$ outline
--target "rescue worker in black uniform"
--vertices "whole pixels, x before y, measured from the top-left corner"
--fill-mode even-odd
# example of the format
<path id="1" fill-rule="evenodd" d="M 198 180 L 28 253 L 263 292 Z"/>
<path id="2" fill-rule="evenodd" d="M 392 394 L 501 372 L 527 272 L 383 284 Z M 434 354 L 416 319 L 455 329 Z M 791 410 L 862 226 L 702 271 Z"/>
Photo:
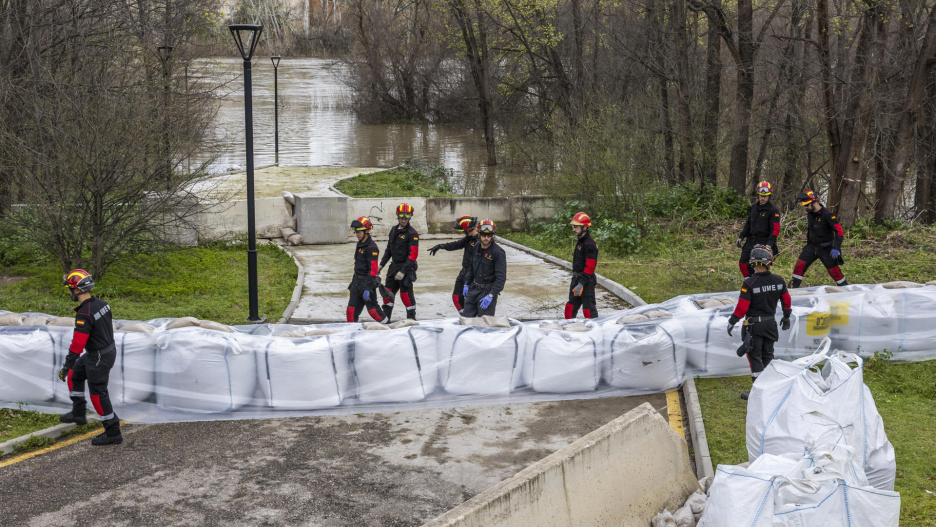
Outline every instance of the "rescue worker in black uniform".
<path id="1" fill-rule="evenodd" d="M 771 248 L 773 255 L 778 255 L 777 238 L 780 232 L 780 210 L 769 201 L 772 193 L 772 187 L 768 181 L 762 181 L 755 187 L 759 199 L 750 207 L 749 216 L 736 242 L 737 247 L 742 250 L 739 262 L 739 267 L 743 276 L 747 277 L 751 275 L 753 271 L 749 263 L 751 251 L 755 245 L 765 245 Z"/>
<path id="2" fill-rule="evenodd" d="M 466 234 L 459 240 L 442 244 L 438 244 L 427 250 L 433 257 L 439 249 L 448 251 L 463 250 L 462 267 L 456 279 L 452 295 L 452 301 L 458 313 L 462 315 L 465 299 L 463 293 L 463 287 L 465 283 L 465 275 L 470 264 L 475 247 L 478 243 L 477 218 L 472 216 L 462 216 L 456 220 L 454 227 L 456 231 Z"/>
<path id="3" fill-rule="evenodd" d="M 401 203 L 396 210 L 398 224 L 390 230 L 387 248 L 382 258 L 380 267 L 381 271 L 388 261 L 392 261 L 384 281 L 392 296 L 384 299 L 384 311 L 389 321 L 394 307 L 394 298 L 398 292 L 407 312 L 407 318 L 414 319 L 416 306 L 413 290 L 413 283 L 416 279 L 419 234 L 409 223 L 414 211 L 413 207 L 405 203 Z"/>
<path id="4" fill-rule="evenodd" d="M 380 287 L 378 272 L 378 257 L 379 251 L 376 243 L 370 235 L 373 225 L 369 218 L 363 216 L 352 221 L 351 226 L 358 240 L 355 251 L 354 264 L 354 275 L 348 287 L 350 294 L 346 314 L 347 322 L 357 322 L 362 310 L 366 306 L 371 317 L 378 322 L 385 323 L 389 321 L 389 317 L 385 315 L 376 300 L 376 290 Z"/>
<path id="5" fill-rule="evenodd" d="M 67 286 L 72 300 L 80 303 L 76 309 L 75 328 L 67 356 L 59 373 L 60 380 L 67 383 L 72 404 L 72 411 L 60 416 L 60 422 L 86 425 L 86 404 L 84 388 L 87 381 L 93 407 L 103 423 L 105 431 L 91 439 L 92 445 L 118 444 L 122 442 L 119 419 L 114 412 L 108 393 L 109 372 L 116 362 L 116 352 L 111 309 L 107 303 L 93 296 L 89 292 L 95 285 L 92 277 L 86 270 L 74 269 L 63 277 L 63 285 Z"/>
<path id="6" fill-rule="evenodd" d="M 791 288 L 798 288 L 807 269 L 817 258 L 821 261 L 836 284 L 842 286 L 849 284 L 838 266 L 844 263 L 840 251 L 845 232 L 836 217 L 830 210 L 821 204 L 816 196 L 812 191 L 807 190 L 798 194 L 798 200 L 806 208 L 808 217 L 807 244 L 802 250 L 795 264 L 792 276 Z"/>
<path id="7" fill-rule="evenodd" d="M 494 242 L 496 226 L 492 220 L 485 219 L 478 225 L 479 237 L 479 242 L 472 255 L 471 263 L 465 275 L 465 284 L 462 289 L 465 300 L 463 316 L 472 317 L 495 314 L 497 299 L 506 284 L 506 256 L 504 250 Z"/>
<path id="8" fill-rule="evenodd" d="M 742 332 L 742 346 L 738 348 L 738 356 L 747 355 L 754 382 L 774 357 L 774 343 L 780 338 L 775 317 L 777 302 L 782 300 L 782 317 L 780 327 L 784 332 L 790 329 L 791 298 L 783 278 L 778 275 L 770 273 L 770 266 L 775 258 L 769 248 L 763 244 L 752 248 L 750 263 L 756 272 L 744 280 L 736 308 L 728 321 L 728 333 L 730 337 L 736 323 L 746 317 Z M 747 400 L 749 392 L 743 392 L 741 398 Z"/>
<path id="9" fill-rule="evenodd" d="M 581 306 L 584 318 L 593 318 L 598 317 L 595 293 L 597 281 L 595 274 L 598 255 L 598 248 L 596 243 L 590 236 L 591 219 L 585 212 L 578 212 L 573 217 L 571 224 L 577 239 L 572 261 L 572 271 L 573 275 L 570 286 L 568 302 L 565 306 L 565 319 L 575 318 Z"/>

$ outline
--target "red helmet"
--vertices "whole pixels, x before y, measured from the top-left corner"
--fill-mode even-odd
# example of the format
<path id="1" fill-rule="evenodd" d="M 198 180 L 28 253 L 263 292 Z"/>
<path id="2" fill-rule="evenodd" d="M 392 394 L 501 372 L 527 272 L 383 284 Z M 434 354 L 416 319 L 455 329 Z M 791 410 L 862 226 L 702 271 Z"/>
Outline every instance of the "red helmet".
<path id="1" fill-rule="evenodd" d="M 471 230 L 477 225 L 478 221 L 477 217 L 469 216 L 462 216 L 456 220 L 455 224 L 454 229 L 460 232 L 466 232 Z"/>
<path id="2" fill-rule="evenodd" d="M 803 206 L 807 206 L 813 202 L 819 201 L 813 191 L 809 190 L 806 190 L 798 194 L 797 198 Z"/>
<path id="3" fill-rule="evenodd" d="M 396 215 L 399 217 L 403 217 L 408 218 L 412 217 L 414 210 L 412 206 L 406 203 L 400 203 L 396 209 Z"/>
<path id="4" fill-rule="evenodd" d="M 764 196 L 768 196 L 772 194 L 772 187 L 770 183 L 766 181 L 762 181 L 757 184 L 756 191 L 758 195 Z"/>
<path id="5" fill-rule="evenodd" d="M 63 276 L 63 285 L 73 289 L 77 289 L 83 292 L 87 292 L 94 288 L 95 285 L 92 277 L 88 272 L 82 269 L 75 269 Z"/>
<path id="6" fill-rule="evenodd" d="M 492 220 L 488 219 L 483 219 L 480 223 L 478 227 L 479 233 L 487 233 L 494 234 L 496 231 L 496 224 Z"/>
<path id="7" fill-rule="evenodd" d="M 589 216 L 584 212 L 578 212 L 572 217 L 571 225 L 575 225 L 587 227 L 591 227 L 591 220 Z"/>
<path id="8" fill-rule="evenodd" d="M 372 229 L 373 225 L 370 219 L 365 216 L 363 216 L 356 219 L 351 222 L 351 228 L 355 231 L 368 231 Z"/>

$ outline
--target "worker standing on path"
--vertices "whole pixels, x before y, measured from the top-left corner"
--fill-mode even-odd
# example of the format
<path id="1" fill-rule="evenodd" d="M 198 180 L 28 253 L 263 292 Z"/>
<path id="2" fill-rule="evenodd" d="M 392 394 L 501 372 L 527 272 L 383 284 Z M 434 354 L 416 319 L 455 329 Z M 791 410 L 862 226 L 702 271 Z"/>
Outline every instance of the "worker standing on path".
<path id="1" fill-rule="evenodd" d="M 392 261 L 384 281 L 388 290 L 392 293 L 393 297 L 384 299 L 384 311 L 389 321 L 394 305 L 394 298 L 398 292 L 407 312 L 407 318 L 414 319 L 416 306 L 413 290 L 413 283 L 416 279 L 419 234 L 409 223 L 414 211 L 413 207 L 405 203 L 401 203 L 396 210 L 398 224 L 390 230 L 387 248 L 382 258 L 380 267 L 381 271 L 388 261 Z"/>
<path id="2" fill-rule="evenodd" d="M 749 263 L 751 252 L 755 245 L 765 245 L 770 247 L 774 256 L 778 256 L 777 237 L 780 232 L 780 211 L 774 204 L 769 201 L 772 193 L 772 187 L 768 181 L 761 181 L 756 188 L 758 197 L 756 202 L 751 205 L 748 218 L 736 242 L 737 247 L 742 250 L 739 262 L 740 271 L 744 277 L 750 276 L 753 271 Z"/>
<path id="3" fill-rule="evenodd" d="M 348 287 L 350 294 L 346 314 L 346 322 L 357 322 L 364 307 L 366 306 L 371 317 L 378 322 L 386 323 L 389 319 L 382 310 L 376 300 L 376 290 L 379 286 L 378 265 L 378 258 L 379 250 L 370 233 L 373 228 L 373 224 L 369 218 L 363 216 L 352 221 L 351 226 L 358 240 L 355 251 L 354 262 L 354 275 Z"/>
<path id="4" fill-rule="evenodd" d="M 497 299 L 506 284 L 506 255 L 504 251 L 494 240 L 496 229 L 495 223 L 489 219 L 481 220 L 478 227 L 479 235 L 479 242 L 472 255 L 471 263 L 465 275 L 465 284 L 462 291 L 465 298 L 463 317 L 473 317 L 495 314 Z"/>
<path id="5" fill-rule="evenodd" d="M 76 310 L 74 335 L 63 366 L 59 373 L 59 379 L 67 383 L 72 404 L 72 411 L 60 416 L 60 422 L 86 425 L 86 401 L 84 395 L 84 388 L 87 381 L 93 407 L 101 418 L 105 431 L 92 439 L 92 445 L 118 444 L 122 442 L 119 420 L 114 411 L 108 393 L 109 374 L 116 361 L 116 350 L 113 332 L 113 324 L 110 306 L 104 301 L 92 296 L 89 291 L 95 287 L 91 274 L 81 269 L 74 269 L 62 278 L 73 301 L 80 302 Z"/>
<path id="6" fill-rule="evenodd" d="M 568 302 L 565 306 L 565 319 L 575 318 L 581 306 L 584 318 L 594 318 L 598 316 L 596 302 L 595 289 L 597 281 L 595 273 L 598 255 L 598 248 L 596 243 L 590 236 L 591 218 L 584 212 L 578 212 L 573 217 L 571 223 L 573 231 L 577 238 L 572 261 L 572 269 L 573 275 L 570 286 Z"/>
<path id="7" fill-rule="evenodd" d="M 844 263 L 840 253 L 844 232 L 835 214 L 821 204 L 815 194 L 810 189 L 798 194 L 798 201 L 806 208 L 808 217 L 807 238 L 807 244 L 802 250 L 795 264 L 792 276 L 791 288 L 798 288 L 807 269 L 817 258 L 821 261 L 836 284 L 842 286 L 849 284 L 838 266 Z"/>
<path id="8" fill-rule="evenodd" d="M 750 263 L 756 273 L 744 279 L 736 309 L 729 318 L 727 331 L 730 337 L 736 323 L 746 317 L 745 323 L 742 329 L 742 345 L 738 350 L 739 357 L 747 354 L 752 374 L 752 381 L 756 381 L 760 374 L 772 360 L 774 356 L 774 344 L 779 338 L 775 315 L 778 301 L 782 301 L 782 310 L 783 316 L 780 326 L 784 332 L 790 328 L 791 298 L 783 278 L 769 271 L 774 258 L 770 248 L 764 245 L 759 245 L 752 248 Z M 747 400 L 749 392 L 743 392 L 741 398 Z"/>
<path id="9" fill-rule="evenodd" d="M 433 257 L 439 249 L 448 251 L 463 250 L 462 267 L 456 279 L 452 295 L 452 301 L 459 314 L 463 313 L 464 302 L 463 287 L 465 283 L 464 277 L 471 262 L 471 258 L 478 241 L 477 218 L 472 216 L 462 216 L 456 220 L 454 227 L 455 231 L 462 232 L 465 236 L 458 240 L 442 244 L 438 244 L 427 250 Z"/>

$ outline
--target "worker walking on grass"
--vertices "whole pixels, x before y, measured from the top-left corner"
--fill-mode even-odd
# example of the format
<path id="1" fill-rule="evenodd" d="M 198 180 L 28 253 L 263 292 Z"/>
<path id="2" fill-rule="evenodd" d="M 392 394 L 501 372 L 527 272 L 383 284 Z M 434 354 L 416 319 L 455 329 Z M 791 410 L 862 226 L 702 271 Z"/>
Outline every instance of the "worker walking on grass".
<path id="1" fill-rule="evenodd" d="M 807 244 L 802 250 L 795 264 L 792 276 L 791 288 L 798 288 L 807 269 L 817 258 L 821 261 L 836 284 L 842 286 L 849 284 L 838 266 L 845 263 L 841 256 L 841 247 L 844 236 L 844 232 L 835 214 L 821 204 L 815 194 L 810 189 L 798 194 L 798 201 L 806 208 L 808 217 L 807 238 Z"/>
<path id="2" fill-rule="evenodd" d="M 416 279 L 419 234 L 409 223 L 414 211 L 413 207 L 405 203 L 401 203 L 396 210 L 398 222 L 390 231 L 387 248 L 382 258 L 380 267 L 381 271 L 388 261 L 391 261 L 384 283 L 393 296 L 384 299 L 384 311 L 390 320 L 394 305 L 394 298 L 398 292 L 406 310 L 407 318 L 415 319 L 416 304 L 413 289 L 413 283 Z"/>
<path id="3" fill-rule="evenodd" d="M 506 256 L 504 250 L 494 241 L 496 230 L 496 224 L 488 218 L 481 221 L 478 227 L 479 235 L 479 241 L 472 255 L 471 262 L 465 274 L 465 284 L 462 292 L 465 298 L 463 317 L 473 317 L 495 314 L 497 299 L 505 286 L 506 278 Z"/>
<path id="4" fill-rule="evenodd" d="M 354 275 L 348 287 L 350 294 L 346 314 L 347 322 L 357 322 L 364 307 L 366 306 L 371 317 L 378 322 L 387 323 L 389 319 L 380 307 L 376 299 L 376 291 L 380 285 L 378 273 L 378 248 L 370 233 L 373 228 L 373 224 L 369 218 L 363 216 L 352 221 L 351 226 L 358 240 L 355 251 L 354 262 Z"/>
<path id="5" fill-rule="evenodd" d="M 64 364 L 59 373 L 59 379 L 67 383 L 73 410 L 59 417 L 62 423 L 86 424 L 86 404 L 84 388 L 87 382 L 94 411 L 101 417 L 105 431 L 91 439 L 93 445 L 118 444 L 122 442 L 119 419 L 114 412 L 108 393 L 109 372 L 116 362 L 116 354 L 111 309 L 107 303 L 91 295 L 89 291 L 95 287 L 92 276 L 86 270 L 74 269 L 62 278 L 73 301 L 79 302 L 76 312 L 74 333 Z"/>
<path id="6" fill-rule="evenodd" d="M 456 279 L 452 297 L 453 303 L 458 313 L 462 314 L 465 300 L 463 290 L 465 283 L 464 277 L 471 262 L 471 258 L 478 242 L 477 218 L 472 216 L 462 216 L 456 220 L 454 227 L 456 231 L 464 233 L 464 237 L 452 242 L 436 245 L 427 250 L 433 257 L 439 249 L 448 251 L 463 250 L 462 267 Z"/>
<path id="7" fill-rule="evenodd" d="M 782 317 L 780 327 L 784 332 L 790 328 L 791 298 L 783 278 L 769 271 L 774 258 L 770 248 L 764 245 L 757 245 L 752 250 L 749 262 L 755 272 L 744 280 L 736 308 L 729 318 L 727 331 L 730 337 L 736 323 L 742 319 L 746 319 L 742 328 L 742 344 L 738 349 L 738 356 L 747 355 L 754 382 L 774 357 L 774 344 L 779 338 L 775 315 L 778 301 L 782 301 Z M 743 392 L 741 398 L 747 400 L 749 392 Z"/>
<path id="8" fill-rule="evenodd" d="M 772 187 L 768 181 L 761 181 L 756 188 L 758 197 L 756 202 L 751 205 L 748 218 L 736 242 L 737 247 L 742 250 L 739 262 L 739 267 L 743 276 L 747 277 L 751 275 L 753 271 L 749 263 L 751 252 L 755 245 L 765 245 L 770 247 L 774 256 L 778 255 L 777 238 L 780 232 L 780 210 L 769 200 L 772 193 Z"/>
<path id="9" fill-rule="evenodd" d="M 597 281 L 595 273 L 598 255 L 598 248 L 596 243 L 590 236 L 591 218 L 584 212 L 578 212 L 573 217 L 571 223 L 573 231 L 577 238 L 572 261 L 572 278 L 570 286 L 568 302 L 565 306 L 565 319 L 575 318 L 581 306 L 584 318 L 593 318 L 598 317 L 595 290 Z"/>

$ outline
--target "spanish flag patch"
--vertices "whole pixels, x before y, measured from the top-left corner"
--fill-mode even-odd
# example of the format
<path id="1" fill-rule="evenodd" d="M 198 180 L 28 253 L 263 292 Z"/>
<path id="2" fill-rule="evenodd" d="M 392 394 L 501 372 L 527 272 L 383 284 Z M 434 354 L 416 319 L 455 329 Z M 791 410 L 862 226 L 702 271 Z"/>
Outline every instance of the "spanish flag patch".
<path id="1" fill-rule="evenodd" d="M 84 321 L 82 320 L 76 320 L 76 325 L 81 326 L 85 325 L 84 324 Z"/>
<path id="2" fill-rule="evenodd" d="M 742 288 L 741 291 L 742 293 L 746 293 L 749 291 L 745 288 Z"/>

